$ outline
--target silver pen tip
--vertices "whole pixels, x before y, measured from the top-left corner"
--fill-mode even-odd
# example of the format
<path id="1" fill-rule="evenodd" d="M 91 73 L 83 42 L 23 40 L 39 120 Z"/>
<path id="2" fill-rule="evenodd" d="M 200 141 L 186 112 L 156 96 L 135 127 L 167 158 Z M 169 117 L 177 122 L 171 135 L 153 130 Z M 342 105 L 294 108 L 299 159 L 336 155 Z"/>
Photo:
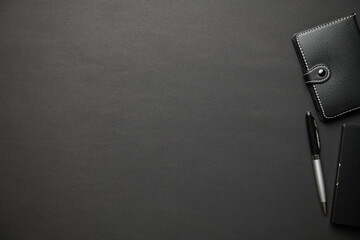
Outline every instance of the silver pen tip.
<path id="1" fill-rule="evenodd" d="M 322 205 L 322 209 L 326 217 L 327 214 L 327 211 L 326 202 L 322 202 L 321 205 Z"/>

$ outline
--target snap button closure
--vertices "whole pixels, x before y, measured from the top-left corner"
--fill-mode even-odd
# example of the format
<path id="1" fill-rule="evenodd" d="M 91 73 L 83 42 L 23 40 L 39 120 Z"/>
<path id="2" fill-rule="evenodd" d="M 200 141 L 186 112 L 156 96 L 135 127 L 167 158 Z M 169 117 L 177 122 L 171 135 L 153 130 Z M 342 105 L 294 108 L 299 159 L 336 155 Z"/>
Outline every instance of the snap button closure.
<path id="1" fill-rule="evenodd" d="M 323 77 L 326 75 L 326 71 L 322 68 L 321 67 L 318 71 L 318 76 Z"/>
<path id="2" fill-rule="evenodd" d="M 311 68 L 307 70 L 309 71 L 305 73 L 304 76 L 307 84 L 320 84 L 325 82 L 329 80 L 331 74 L 330 69 L 329 67 L 324 64 L 318 64 L 316 65 L 315 65 Z"/>

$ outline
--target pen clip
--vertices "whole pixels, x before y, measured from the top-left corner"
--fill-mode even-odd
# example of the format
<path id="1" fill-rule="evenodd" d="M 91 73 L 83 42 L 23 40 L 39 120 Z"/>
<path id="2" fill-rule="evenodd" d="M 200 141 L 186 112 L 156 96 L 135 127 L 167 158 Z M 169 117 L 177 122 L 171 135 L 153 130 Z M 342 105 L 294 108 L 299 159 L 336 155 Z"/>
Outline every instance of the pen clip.
<path id="1" fill-rule="evenodd" d="M 317 124 L 315 120 L 316 119 L 313 119 L 315 128 L 316 137 L 317 143 L 319 149 L 320 151 L 320 139 L 318 129 Z"/>

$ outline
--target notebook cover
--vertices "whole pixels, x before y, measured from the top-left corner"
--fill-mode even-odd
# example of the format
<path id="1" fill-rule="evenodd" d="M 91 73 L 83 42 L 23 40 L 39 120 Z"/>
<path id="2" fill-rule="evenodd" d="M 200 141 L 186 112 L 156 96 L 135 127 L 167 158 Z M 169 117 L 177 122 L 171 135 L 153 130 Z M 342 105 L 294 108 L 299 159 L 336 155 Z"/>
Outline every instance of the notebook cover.
<path id="1" fill-rule="evenodd" d="M 296 34 L 293 36 L 293 41 L 304 75 L 305 82 L 308 87 L 316 107 L 319 116 L 321 120 L 329 120 L 358 109 L 360 108 L 360 67 L 360 33 L 356 19 L 355 13 L 350 15 Z"/>
<path id="2" fill-rule="evenodd" d="M 360 226 L 360 190 L 359 186 L 360 182 L 360 126 L 348 125 L 344 125 L 342 129 L 342 136 L 339 155 L 339 159 L 336 179 L 331 220 L 332 223 L 337 224 L 356 226 Z"/>

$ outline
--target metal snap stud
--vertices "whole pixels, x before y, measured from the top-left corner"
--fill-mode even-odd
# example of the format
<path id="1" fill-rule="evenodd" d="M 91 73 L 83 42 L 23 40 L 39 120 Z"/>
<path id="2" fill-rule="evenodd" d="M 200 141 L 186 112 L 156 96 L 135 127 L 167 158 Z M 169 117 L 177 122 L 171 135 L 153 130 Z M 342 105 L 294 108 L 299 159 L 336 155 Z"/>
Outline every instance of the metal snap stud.
<path id="1" fill-rule="evenodd" d="M 318 76 L 323 77 L 326 75 L 326 71 L 322 68 L 321 67 L 318 71 Z"/>

